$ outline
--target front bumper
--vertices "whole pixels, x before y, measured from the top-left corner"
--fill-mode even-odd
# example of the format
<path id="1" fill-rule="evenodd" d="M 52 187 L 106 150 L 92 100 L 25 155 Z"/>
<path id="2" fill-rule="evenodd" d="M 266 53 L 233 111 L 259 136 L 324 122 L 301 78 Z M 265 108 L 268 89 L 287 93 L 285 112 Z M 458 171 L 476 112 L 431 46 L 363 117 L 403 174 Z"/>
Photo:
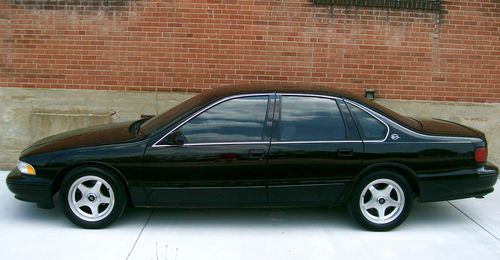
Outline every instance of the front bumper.
<path id="1" fill-rule="evenodd" d="M 481 197 L 489 193 L 493 192 L 494 188 L 499 176 L 499 171 L 497 167 L 491 163 L 487 163 L 486 165 L 473 169 L 467 169 L 435 174 L 425 174 L 419 175 L 420 191 L 419 201 L 424 202 L 439 201 L 468 198 L 473 197 Z"/>
<path id="2" fill-rule="evenodd" d="M 10 173 L 7 177 L 6 182 L 9 190 L 15 194 L 15 198 L 24 201 L 37 203 L 37 206 L 44 208 L 53 208 L 54 206 L 52 190 L 52 183 L 50 180 L 34 176 L 22 174 L 16 168 L 10 172 Z"/>

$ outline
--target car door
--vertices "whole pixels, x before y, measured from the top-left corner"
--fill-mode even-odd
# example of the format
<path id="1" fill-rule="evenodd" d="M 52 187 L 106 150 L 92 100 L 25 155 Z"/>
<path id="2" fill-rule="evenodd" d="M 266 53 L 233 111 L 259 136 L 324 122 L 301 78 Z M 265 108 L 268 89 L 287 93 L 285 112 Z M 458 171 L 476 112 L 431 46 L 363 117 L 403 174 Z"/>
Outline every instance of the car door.
<path id="1" fill-rule="evenodd" d="M 271 205 L 305 204 L 310 205 L 322 204 L 333 205 L 347 185 L 352 180 L 359 169 L 363 152 L 363 143 L 355 131 L 350 131 L 346 125 L 353 126 L 351 117 L 347 118 L 341 111 L 348 111 L 341 99 L 326 96 L 282 94 L 277 96 L 272 138 L 268 161 L 269 171 L 273 173 L 268 178 L 268 200 Z"/>
<path id="2" fill-rule="evenodd" d="M 143 163 L 145 186 L 151 206 L 201 206 L 220 207 L 246 205 L 257 205 L 267 203 L 265 180 L 274 102 L 274 94 L 240 96 L 223 99 L 212 104 L 191 116 L 172 130 L 161 140 L 146 149 Z"/>

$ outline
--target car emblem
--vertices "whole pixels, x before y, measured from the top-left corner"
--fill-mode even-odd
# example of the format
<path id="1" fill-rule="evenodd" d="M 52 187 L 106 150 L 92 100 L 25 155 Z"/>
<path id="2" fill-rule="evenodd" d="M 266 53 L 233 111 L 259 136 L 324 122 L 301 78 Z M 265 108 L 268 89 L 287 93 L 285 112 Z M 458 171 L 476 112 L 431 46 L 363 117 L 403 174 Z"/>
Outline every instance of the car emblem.
<path id="1" fill-rule="evenodd" d="M 397 134 L 391 134 L 391 139 L 396 141 L 397 140 L 401 137 Z"/>

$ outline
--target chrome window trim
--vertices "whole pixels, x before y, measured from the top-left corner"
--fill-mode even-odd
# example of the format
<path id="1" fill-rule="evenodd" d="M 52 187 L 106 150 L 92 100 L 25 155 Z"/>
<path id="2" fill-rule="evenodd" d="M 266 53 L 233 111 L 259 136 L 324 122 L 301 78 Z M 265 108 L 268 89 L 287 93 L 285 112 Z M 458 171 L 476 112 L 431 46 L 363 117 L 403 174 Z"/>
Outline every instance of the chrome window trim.
<path id="1" fill-rule="evenodd" d="M 457 141 L 454 143 L 471 143 L 475 141 L 481 141 L 481 139 L 480 138 L 468 137 L 445 136 L 433 135 L 422 134 L 414 131 L 403 126 L 394 121 L 390 120 L 391 122 L 399 127 L 412 134 L 415 135 L 426 138 L 433 139 L 440 139 L 429 143 L 435 143 L 450 142 Z"/>
<path id="2" fill-rule="evenodd" d="M 277 93 L 277 95 L 307 96 L 327 98 L 337 100 L 342 100 L 347 103 L 349 103 L 363 110 L 373 116 L 387 127 L 388 131 L 387 134 L 383 140 L 363 140 L 363 142 L 373 143 L 380 142 L 385 142 L 390 134 L 390 127 L 385 121 L 380 118 L 381 117 L 393 124 L 399 127 L 412 134 L 422 137 L 429 138 L 440 139 L 439 141 L 431 142 L 426 143 L 442 143 L 444 142 L 449 143 L 452 141 L 457 141 L 453 143 L 469 143 L 473 141 L 481 140 L 480 138 L 468 137 L 444 136 L 432 135 L 422 134 L 414 131 L 408 128 L 365 106 L 355 101 L 353 101 L 347 98 L 341 98 L 332 96 L 315 94 L 297 93 Z M 415 142 L 407 142 L 410 143 L 422 143 L 419 141 Z M 446 141 L 442 139 L 448 139 Z M 403 143 L 398 141 L 397 143 Z"/>
<path id="3" fill-rule="evenodd" d="M 271 144 L 319 144 L 338 143 L 361 143 L 364 141 L 358 140 L 339 140 L 335 141 L 271 141 Z"/>
<path id="4" fill-rule="evenodd" d="M 363 143 L 363 140 L 348 140 L 326 141 L 318 141 L 312 140 L 314 141 L 270 141 L 272 142 L 264 141 L 258 141 L 254 142 L 250 141 L 246 142 L 226 142 L 204 143 L 199 143 L 187 144 L 181 145 L 186 147 L 195 146 L 205 146 L 228 145 L 237 145 L 268 144 L 309 144 L 317 144 L 340 143 Z M 429 141 L 425 142 L 417 141 L 411 142 L 407 141 L 403 142 L 390 142 L 386 144 L 392 144 L 425 143 L 442 143 L 461 144 L 469 142 L 451 141 L 453 140 L 447 141 Z M 179 145 L 158 145 L 155 147 L 182 147 Z"/>
<path id="5" fill-rule="evenodd" d="M 360 140 L 340 140 L 338 141 L 274 141 L 270 142 L 266 141 L 250 142 L 252 141 L 246 142 L 224 142 L 204 143 L 183 144 L 182 146 L 188 147 L 193 146 L 206 146 L 225 145 L 229 145 L 262 144 L 313 144 L 317 144 L 340 143 L 362 143 L 362 141 Z M 159 145 L 156 147 L 181 147 L 181 145 Z"/>
<path id="6" fill-rule="evenodd" d="M 181 147 L 178 145 L 159 145 L 159 143 L 170 134 L 178 129 L 195 117 L 209 109 L 219 104 L 232 99 L 245 97 L 266 96 L 276 95 L 285 96 L 295 96 L 314 97 L 331 99 L 336 101 L 341 100 L 355 106 L 371 115 L 386 126 L 387 130 L 385 138 L 380 140 L 356 140 L 306 141 L 254 141 L 232 142 L 195 143 L 185 144 L 182 146 L 204 146 L 227 145 L 261 144 L 311 144 L 334 143 L 382 143 L 386 141 L 390 133 L 390 126 L 379 117 L 381 117 L 393 124 L 410 133 L 424 138 L 439 139 L 435 141 L 395 142 L 389 142 L 394 144 L 401 143 L 470 143 L 474 141 L 481 140 L 480 138 L 466 137 L 441 136 L 422 134 L 414 131 L 370 109 L 363 105 L 349 99 L 332 96 L 315 94 L 301 93 L 279 93 L 260 93 L 235 95 L 223 98 L 206 106 L 184 120 L 152 145 L 152 147 Z"/>
<path id="7" fill-rule="evenodd" d="M 171 130 L 152 145 L 153 148 L 158 147 L 176 147 L 179 145 L 160 145 L 158 144 L 170 134 L 178 129 L 195 117 L 213 107 L 217 105 L 232 99 L 247 97 L 263 96 L 267 96 L 269 98 L 270 95 L 274 95 L 276 93 L 257 93 L 253 94 L 244 94 L 229 96 L 216 101 L 210 104 L 196 112 L 183 121 Z M 203 145 L 226 144 L 241 143 L 239 144 L 248 143 L 256 143 L 258 142 L 253 142 L 232 142 L 210 143 L 199 143 L 185 144 L 182 146 L 193 146 L 197 145 L 199 146 Z M 266 143 L 270 143 L 267 141 L 260 141 Z"/>
<path id="8" fill-rule="evenodd" d="M 352 101 L 348 99 L 344 99 L 345 102 L 357 107 L 362 110 L 374 117 L 376 119 L 384 125 L 385 125 L 387 130 L 384 138 L 380 140 L 363 140 L 363 142 L 370 143 L 379 143 L 384 142 L 386 141 L 388 137 L 390 132 L 390 128 L 388 124 L 386 123 L 376 115 L 377 113 L 359 103 Z"/>
<path id="9" fill-rule="evenodd" d="M 224 142 L 204 143 L 196 143 L 180 145 L 158 145 L 154 147 L 178 147 L 205 146 L 227 145 L 243 145 L 262 144 L 269 144 L 269 141 L 257 141 L 255 142 L 250 141 L 246 142 Z"/>
<path id="10" fill-rule="evenodd" d="M 427 141 L 429 142 L 424 141 L 406 142 L 407 143 L 470 143 L 474 141 L 481 140 L 480 138 L 468 137 L 445 136 L 433 135 L 422 134 L 414 131 L 400 124 L 395 121 L 388 118 L 362 105 L 348 99 L 344 99 L 345 102 L 356 106 L 360 108 L 373 115 L 378 114 L 386 120 L 407 132 L 414 135 L 425 138 L 432 139 L 439 139 L 435 141 Z M 376 116 L 375 116 L 378 120 L 385 124 L 388 128 L 390 130 L 389 126 L 386 123 Z M 369 140 L 363 142 L 381 142 L 379 141 L 373 141 Z M 382 142 L 386 140 L 390 132 L 389 130 L 386 137 Z M 396 143 L 405 143 L 403 142 L 397 141 Z"/>

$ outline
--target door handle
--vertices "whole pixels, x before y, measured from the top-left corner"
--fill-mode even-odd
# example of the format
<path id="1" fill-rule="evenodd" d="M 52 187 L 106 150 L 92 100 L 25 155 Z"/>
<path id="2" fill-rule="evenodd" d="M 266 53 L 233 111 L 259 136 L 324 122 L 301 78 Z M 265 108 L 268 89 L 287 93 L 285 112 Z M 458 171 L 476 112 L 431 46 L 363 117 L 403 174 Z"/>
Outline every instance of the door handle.
<path id="1" fill-rule="evenodd" d="M 347 148 L 341 148 L 336 152 L 338 152 L 338 156 L 342 156 L 346 157 L 349 156 L 353 156 L 353 149 Z"/>
<path id="2" fill-rule="evenodd" d="M 265 154 L 265 150 L 261 149 L 250 149 L 249 152 L 249 158 L 253 158 L 257 159 L 262 160 Z"/>

